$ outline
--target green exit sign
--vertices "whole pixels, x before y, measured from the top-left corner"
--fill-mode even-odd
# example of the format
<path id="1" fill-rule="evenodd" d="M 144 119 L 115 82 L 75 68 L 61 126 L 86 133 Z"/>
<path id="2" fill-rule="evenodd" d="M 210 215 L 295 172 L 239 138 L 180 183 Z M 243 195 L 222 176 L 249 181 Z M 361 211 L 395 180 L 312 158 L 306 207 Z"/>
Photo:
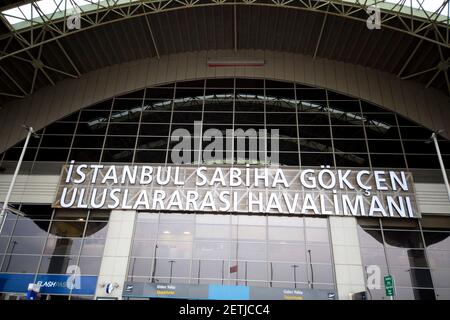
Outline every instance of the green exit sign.
<path id="1" fill-rule="evenodd" d="M 391 275 L 389 275 L 384 277 L 385 292 L 388 297 L 394 296 L 394 294 L 393 279 Z"/>

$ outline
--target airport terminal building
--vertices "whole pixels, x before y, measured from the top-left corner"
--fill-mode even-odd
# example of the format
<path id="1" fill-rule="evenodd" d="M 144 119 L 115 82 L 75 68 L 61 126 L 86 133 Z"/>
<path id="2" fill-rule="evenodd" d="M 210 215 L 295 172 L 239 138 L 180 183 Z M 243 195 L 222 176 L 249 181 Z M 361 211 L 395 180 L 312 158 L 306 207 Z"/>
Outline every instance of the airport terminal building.
<path id="1" fill-rule="evenodd" d="M 380 3 L 381 28 L 369 28 L 366 1 L 158 1 L 91 1 L 41 0 L 7 4 L 0 9 L 0 200 L 2 208 L 21 154 L 25 152 L 0 231 L 0 299 L 26 299 L 30 284 L 39 289 L 38 299 L 283 299 L 450 300 L 450 203 L 432 133 L 436 136 L 444 166 L 450 169 L 449 1 L 443 1 L 435 8 L 407 7 L 392 0 Z M 35 132 L 29 139 L 23 125 L 33 127 Z"/>

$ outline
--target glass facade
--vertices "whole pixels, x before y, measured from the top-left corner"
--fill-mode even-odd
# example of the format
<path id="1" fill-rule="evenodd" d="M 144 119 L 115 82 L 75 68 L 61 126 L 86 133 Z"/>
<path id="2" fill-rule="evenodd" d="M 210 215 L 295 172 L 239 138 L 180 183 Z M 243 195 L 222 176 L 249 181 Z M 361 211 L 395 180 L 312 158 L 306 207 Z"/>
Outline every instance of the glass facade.
<path id="1" fill-rule="evenodd" d="M 450 234 L 450 217 L 426 216 L 419 220 L 408 221 L 389 219 L 358 219 L 358 231 L 363 265 L 366 272 L 366 280 L 370 279 L 370 266 L 379 266 L 382 275 L 391 274 L 395 280 L 395 299 L 408 300 L 412 299 L 421 300 L 433 299 L 450 300 L 450 248 L 449 244 Z M 386 299 L 384 286 L 382 280 L 380 288 L 371 288 L 368 280 L 368 291 L 373 299 Z"/>
<path id="2" fill-rule="evenodd" d="M 22 169 L 23 173 L 40 174 L 44 173 L 59 174 L 61 165 L 71 160 L 89 162 L 116 163 L 171 163 L 170 152 L 176 143 L 170 139 L 170 134 L 177 129 L 186 129 L 193 136 L 198 133 L 194 131 L 194 121 L 200 121 L 202 132 L 214 128 L 224 132 L 228 129 L 267 129 L 269 134 L 271 129 L 279 129 L 279 163 L 289 166 L 312 167 L 328 164 L 332 167 L 403 168 L 411 170 L 438 169 L 439 165 L 433 144 L 425 144 L 431 135 L 431 131 L 396 114 L 364 101 L 323 89 L 307 87 L 300 84 L 259 79 L 236 79 L 230 78 L 181 82 L 164 86 L 148 88 L 101 102 L 65 117 L 39 131 L 40 137 L 31 140 Z M 0 155 L 0 165 L 5 173 L 11 173 L 20 154 L 22 142 Z M 450 168 L 450 142 L 441 138 L 439 143 L 445 164 Z M 241 161 L 235 153 L 234 163 Z M 200 152 L 193 147 L 192 154 Z"/>
<path id="3" fill-rule="evenodd" d="M 410 171 L 423 182 L 439 182 L 440 170 L 434 146 L 425 142 L 431 137 L 431 131 L 392 112 L 364 101 L 319 88 L 313 88 L 294 83 L 257 79 L 226 78 L 182 82 L 144 89 L 109 99 L 66 116 L 40 130 L 38 138 L 31 138 L 20 174 L 42 174 L 59 175 L 62 165 L 70 161 L 120 164 L 172 164 L 171 153 L 176 143 L 170 139 L 175 129 L 186 129 L 193 137 L 213 128 L 225 132 L 230 129 L 256 129 L 279 130 L 279 164 L 301 169 L 329 165 L 333 168 L 402 169 Z M 284 216 L 150 212 L 137 212 L 127 269 L 126 280 L 134 282 L 241 285 L 261 287 L 326 289 L 337 290 L 337 285 L 329 219 L 305 216 L 288 217 Z M 49 205 L 24 204 L 14 205 L 23 215 L 8 213 L 0 238 L 0 275 L 15 274 L 31 275 L 35 281 L 40 275 L 65 275 L 70 266 L 76 265 L 83 276 L 98 276 L 108 229 L 109 211 L 52 209 Z M 380 268 L 381 287 L 367 289 L 370 299 L 386 299 L 382 281 L 382 275 L 393 274 L 397 299 L 450 299 L 450 217 L 427 216 L 422 219 L 411 221 L 404 219 L 358 219 L 358 237 L 363 266 L 368 280 L 371 266 Z M 12 174 L 24 143 L 20 142 L 0 155 L 0 174 Z M 445 164 L 450 168 L 450 141 L 438 137 Z M 59 298 L 90 299 L 94 295 L 76 295 L 69 292 Z M 193 154 L 203 151 L 206 143 L 188 150 Z M 242 164 L 243 160 L 235 153 L 231 164 Z M 195 131 L 194 122 L 201 122 L 201 132 Z"/>
<path id="4" fill-rule="evenodd" d="M 52 209 L 49 205 L 21 205 L 17 208 L 23 215 L 14 214 L 9 212 L 6 217 L 5 224 L 0 236 L 0 274 L 20 274 L 33 275 L 35 280 L 39 275 L 66 275 L 71 266 L 76 266 L 80 276 L 96 276 L 99 272 L 105 241 L 109 217 L 109 211 Z"/>
<path id="5" fill-rule="evenodd" d="M 137 217 L 128 269 L 128 281 L 137 282 L 241 285 L 267 287 L 300 288 L 335 289 L 335 284 L 328 223 L 327 218 L 266 216 L 196 214 L 156 213 L 140 212 Z"/>

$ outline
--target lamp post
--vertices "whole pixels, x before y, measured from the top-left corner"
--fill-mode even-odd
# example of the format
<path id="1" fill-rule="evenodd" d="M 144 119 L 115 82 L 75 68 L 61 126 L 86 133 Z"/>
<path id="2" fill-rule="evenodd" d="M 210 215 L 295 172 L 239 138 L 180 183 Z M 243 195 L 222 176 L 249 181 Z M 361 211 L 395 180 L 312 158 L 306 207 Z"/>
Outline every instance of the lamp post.
<path id="1" fill-rule="evenodd" d="M 297 288 L 296 273 L 296 269 L 297 267 L 298 269 L 299 265 L 294 265 L 296 264 L 290 266 L 293 268 L 294 284 L 294 288 Z"/>
<path id="2" fill-rule="evenodd" d="M 444 164 L 437 139 L 437 137 L 436 132 L 433 132 L 431 136 L 430 140 L 432 140 L 436 149 L 443 177 L 445 186 L 446 186 L 447 194 L 450 201 L 450 187 Z"/>
<path id="3" fill-rule="evenodd" d="M 172 279 L 173 263 L 176 263 L 174 262 L 176 261 L 172 260 L 167 261 L 170 263 L 170 274 L 169 283 L 171 283 Z"/>
<path id="4" fill-rule="evenodd" d="M 34 131 L 32 127 L 27 126 L 23 125 L 23 126 L 28 132 L 22 151 L 19 159 L 12 179 L 7 193 L 0 214 L 0 235 L 2 231 L 6 220 L 5 218 L 6 212 L 7 209 L 8 211 L 8 205 L 11 194 L 15 184 L 16 179 L 18 174 L 25 154 L 30 138 L 32 135 L 37 136 Z"/>
<path id="5" fill-rule="evenodd" d="M 311 273 L 311 282 L 310 286 L 312 290 L 314 287 L 314 272 L 312 262 L 311 255 L 311 251 L 309 248 L 308 252 L 309 258 L 309 262 Z"/>

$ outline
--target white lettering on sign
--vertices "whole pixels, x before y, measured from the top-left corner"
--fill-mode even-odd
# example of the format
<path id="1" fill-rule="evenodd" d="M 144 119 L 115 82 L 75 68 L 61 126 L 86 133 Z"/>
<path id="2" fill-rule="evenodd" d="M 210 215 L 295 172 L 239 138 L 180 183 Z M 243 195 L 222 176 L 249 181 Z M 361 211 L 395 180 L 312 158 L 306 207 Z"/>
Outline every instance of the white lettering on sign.
<path id="1" fill-rule="evenodd" d="M 415 218 L 420 217 L 416 203 L 411 173 L 402 171 L 376 170 L 335 170 L 323 165 L 320 169 L 309 169 L 299 170 L 290 168 L 268 167 L 252 167 L 248 165 L 240 167 L 188 166 L 157 166 L 82 164 L 77 164 L 73 161 L 63 169 L 56 199 L 52 205 L 57 208 L 81 208 L 104 209 L 149 210 L 261 213 L 382 217 Z"/>

